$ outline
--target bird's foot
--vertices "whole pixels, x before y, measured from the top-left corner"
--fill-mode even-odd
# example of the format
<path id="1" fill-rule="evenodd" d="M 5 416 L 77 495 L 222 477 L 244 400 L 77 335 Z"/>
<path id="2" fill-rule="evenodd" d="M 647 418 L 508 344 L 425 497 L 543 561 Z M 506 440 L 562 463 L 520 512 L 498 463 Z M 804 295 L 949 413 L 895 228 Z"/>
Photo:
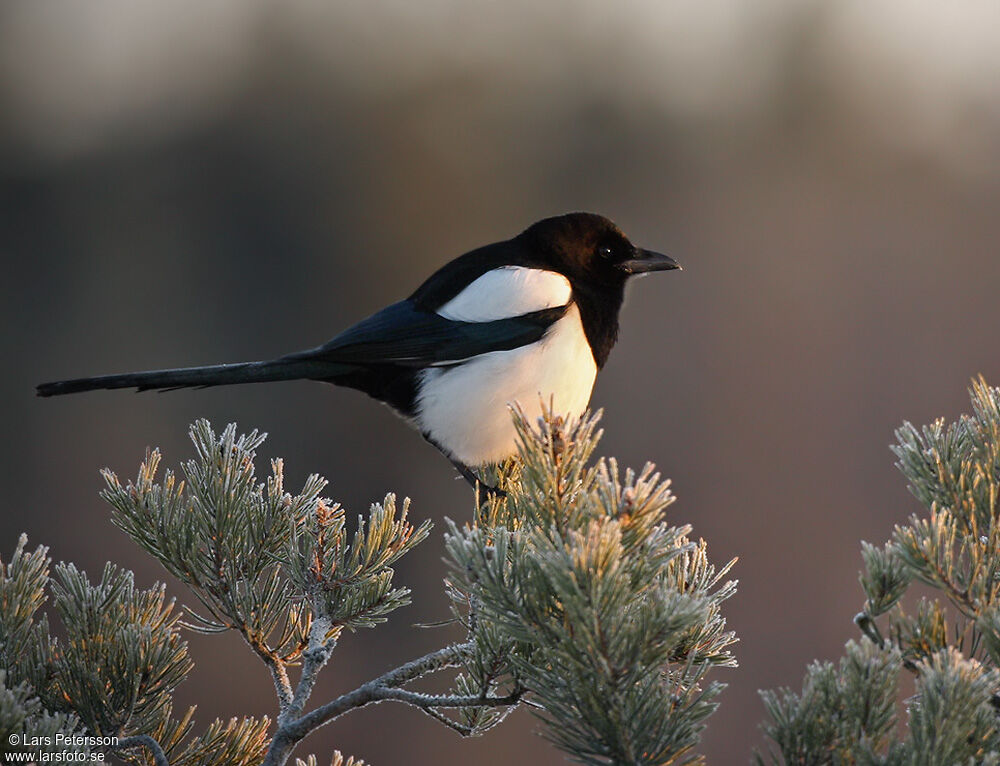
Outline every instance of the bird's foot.
<path id="1" fill-rule="evenodd" d="M 486 484 L 479 480 L 478 484 L 478 488 L 485 493 L 488 497 L 499 498 L 506 498 L 508 493 L 504 490 L 494 486 Z"/>
<path id="2" fill-rule="evenodd" d="M 456 460 L 450 460 L 459 473 L 475 490 L 484 492 L 488 497 L 503 498 L 507 496 L 507 492 L 499 487 L 492 486 L 484 482 L 474 473 L 470 467 Z"/>

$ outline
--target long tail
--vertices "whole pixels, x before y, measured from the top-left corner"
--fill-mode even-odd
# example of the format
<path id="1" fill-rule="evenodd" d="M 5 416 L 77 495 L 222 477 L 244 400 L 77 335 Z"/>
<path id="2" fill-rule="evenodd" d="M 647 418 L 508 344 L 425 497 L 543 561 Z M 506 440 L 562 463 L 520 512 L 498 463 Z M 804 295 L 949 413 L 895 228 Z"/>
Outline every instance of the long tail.
<path id="1" fill-rule="evenodd" d="M 44 397 L 104 389 L 135 388 L 139 391 L 200 387 L 299 379 L 329 380 L 357 368 L 353 366 L 316 359 L 300 358 L 281 358 L 269 361 L 252 362 L 130 373 L 75 379 L 45 383 L 37 386 L 37 395 Z"/>

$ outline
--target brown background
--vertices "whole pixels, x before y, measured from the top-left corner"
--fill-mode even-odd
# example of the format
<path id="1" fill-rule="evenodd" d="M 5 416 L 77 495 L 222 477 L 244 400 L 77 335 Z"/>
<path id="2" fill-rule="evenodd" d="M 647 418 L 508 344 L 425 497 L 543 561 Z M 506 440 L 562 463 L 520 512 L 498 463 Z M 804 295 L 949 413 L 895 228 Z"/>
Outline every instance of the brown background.
<path id="1" fill-rule="evenodd" d="M 102 465 L 132 476 L 147 444 L 161 446 L 171 466 L 190 455 L 185 426 L 199 416 L 271 432 L 262 454 L 285 456 L 290 487 L 315 470 L 332 479 L 331 495 L 358 512 L 389 489 L 412 497 L 415 519 L 468 518 L 469 493 L 444 460 L 384 409 L 355 392 L 302 383 L 140 396 L 119 392 L 36 401 L 32 386 L 56 377 L 268 357 L 322 342 L 347 325 L 409 292 L 435 267 L 473 246 L 510 236 L 539 217 L 581 208 L 612 216 L 638 243 L 676 255 L 686 270 L 633 284 L 619 344 L 599 380 L 592 402 L 606 409 L 604 451 L 635 467 L 653 459 L 675 482 L 674 521 L 691 522 L 719 563 L 737 555 L 740 590 L 725 611 L 739 637 L 740 669 L 716 675 L 730 684 L 702 746 L 713 764 L 743 763 L 760 739 L 757 688 L 799 683 L 807 661 L 838 656 L 859 605 L 859 540 L 881 541 L 915 508 L 887 450 L 895 426 L 963 411 L 969 377 L 980 372 L 1000 384 L 1000 48 L 996 5 L 889 2 L 551 3 L 542 4 L 216 2 L 48 4 L 28 0 L 0 6 L 0 251 L 3 257 L 4 412 L 2 554 L 6 559 L 20 530 L 96 574 L 107 558 L 134 569 L 144 586 L 162 576 L 157 565 L 113 528 L 97 494 Z M 483 739 L 465 742 L 413 710 L 384 705 L 345 717 L 306 743 L 325 760 L 334 746 L 378 764 L 562 763 L 525 712 Z M 441 642 L 442 635 L 410 626 L 444 616 L 440 524 L 430 540 L 400 565 L 397 579 L 415 590 L 415 603 L 381 628 L 345 638 L 316 692 L 326 699 Z M 269 680 L 236 637 L 191 637 L 197 667 L 178 697 L 200 703 L 199 719 L 275 710 Z"/>

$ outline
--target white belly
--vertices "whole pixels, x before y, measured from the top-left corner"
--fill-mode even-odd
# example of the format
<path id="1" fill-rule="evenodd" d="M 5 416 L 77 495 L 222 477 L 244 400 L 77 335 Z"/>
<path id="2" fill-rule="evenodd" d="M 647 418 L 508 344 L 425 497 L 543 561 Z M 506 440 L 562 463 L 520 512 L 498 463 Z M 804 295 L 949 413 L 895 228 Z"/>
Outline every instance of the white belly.
<path id="1" fill-rule="evenodd" d="M 423 373 L 417 403 L 416 421 L 421 430 L 455 459 L 469 466 L 500 461 L 516 453 L 515 435 L 509 405 L 518 403 L 531 422 L 540 415 L 542 403 L 553 399 L 555 413 L 578 416 L 585 410 L 590 398 L 597 370 L 591 349 L 586 339 L 577 306 L 571 304 L 565 315 L 552 325 L 540 341 L 514 350 L 490 352 L 448 369 L 430 368 Z"/>

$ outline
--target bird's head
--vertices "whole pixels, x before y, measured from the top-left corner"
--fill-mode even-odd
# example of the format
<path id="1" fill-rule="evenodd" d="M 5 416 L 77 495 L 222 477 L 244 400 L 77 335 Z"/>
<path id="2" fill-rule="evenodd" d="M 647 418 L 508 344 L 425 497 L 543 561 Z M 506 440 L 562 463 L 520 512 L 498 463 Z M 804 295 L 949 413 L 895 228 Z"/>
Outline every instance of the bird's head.
<path id="1" fill-rule="evenodd" d="M 540 220 L 519 235 L 537 252 L 544 253 L 552 268 L 567 276 L 574 285 L 596 288 L 621 288 L 629 277 L 664 270 L 681 269 L 680 265 L 673 259 L 665 255 L 636 247 L 614 223 L 600 215 L 579 212 Z"/>

